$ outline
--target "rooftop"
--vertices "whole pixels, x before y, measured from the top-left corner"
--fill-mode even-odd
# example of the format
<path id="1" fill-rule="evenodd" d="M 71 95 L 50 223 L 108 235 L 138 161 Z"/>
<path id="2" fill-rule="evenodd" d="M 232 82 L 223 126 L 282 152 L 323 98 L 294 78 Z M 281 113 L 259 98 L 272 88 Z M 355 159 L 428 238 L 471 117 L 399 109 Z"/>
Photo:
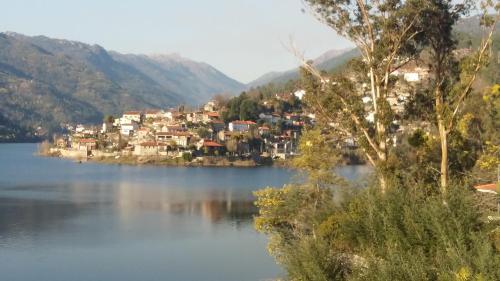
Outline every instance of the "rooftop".
<path id="1" fill-rule="evenodd" d="M 141 112 L 139 111 L 127 111 L 122 115 L 141 115 Z"/>
<path id="2" fill-rule="evenodd" d="M 139 144 L 142 146 L 157 146 L 156 142 L 144 142 Z"/>
<path id="3" fill-rule="evenodd" d="M 489 183 L 491 184 L 486 184 L 478 185 L 474 186 L 475 189 L 481 192 L 493 193 L 497 193 L 497 184 L 495 183 Z"/>
<path id="4" fill-rule="evenodd" d="M 222 147 L 224 146 L 220 144 L 213 141 L 208 140 L 204 140 L 203 142 L 203 146 L 206 147 Z"/>
<path id="5" fill-rule="evenodd" d="M 255 125 L 256 123 L 252 121 L 238 120 L 230 122 L 234 124 L 245 125 Z"/>

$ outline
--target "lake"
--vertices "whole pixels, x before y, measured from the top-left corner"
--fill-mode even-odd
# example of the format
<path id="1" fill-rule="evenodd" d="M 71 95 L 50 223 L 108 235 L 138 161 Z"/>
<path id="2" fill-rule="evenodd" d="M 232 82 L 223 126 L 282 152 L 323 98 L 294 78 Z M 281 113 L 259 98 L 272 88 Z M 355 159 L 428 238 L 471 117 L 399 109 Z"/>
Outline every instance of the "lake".
<path id="1" fill-rule="evenodd" d="M 122 281 L 126 280 L 227 281 L 246 281 L 267 280 L 281 276 L 282 272 L 266 251 L 266 237 L 253 230 L 252 216 L 256 213 L 251 192 L 266 186 L 281 186 L 294 178 L 294 171 L 280 168 L 199 168 L 109 165 L 89 163 L 80 164 L 67 160 L 33 156 L 37 148 L 36 144 L 0 144 L 0 279 L 11 281 L 49 280 L 54 281 L 83 280 Z M 338 171 L 350 179 L 368 173 L 369 168 L 362 166 L 347 166 Z"/>

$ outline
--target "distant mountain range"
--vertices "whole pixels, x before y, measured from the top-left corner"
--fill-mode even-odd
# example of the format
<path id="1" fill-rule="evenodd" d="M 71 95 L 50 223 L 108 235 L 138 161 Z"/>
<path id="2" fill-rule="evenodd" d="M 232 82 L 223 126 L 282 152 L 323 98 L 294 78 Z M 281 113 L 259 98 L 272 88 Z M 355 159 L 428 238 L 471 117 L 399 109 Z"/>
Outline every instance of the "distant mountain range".
<path id="1" fill-rule="evenodd" d="M 471 44 L 473 48 L 477 47 L 485 31 L 480 25 L 480 15 L 476 15 L 458 21 L 454 28 L 458 39 L 460 48 L 467 47 Z M 348 49 L 330 50 L 313 60 L 314 65 L 320 70 L 329 71 L 335 70 L 354 58 L 360 56 L 360 51 L 356 48 Z M 283 84 L 291 80 L 295 80 L 299 78 L 299 67 L 287 71 L 277 72 L 269 72 L 263 75 L 251 82 L 247 84 L 247 87 L 255 87 L 265 85 L 270 83 L 279 84 Z M 499 38 L 500 32 L 500 23 L 497 23 L 496 30 L 493 39 L 493 49 L 498 52 L 500 44 Z M 488 72 L 494 72 L 495 78 L 498 77 L 500 70 L 495 70 L 496 65 L 488 67 Z"/>
<path id="2" fill-rule="evenodd" d="M 32 37 L 10 32 L 0 33 L 0 141 L 17 132 L 32 131 L 39 126 L 50 131 L 57 130 L 61 124 L 79 122 L 85 123 L 98 122 L 107 114 L 118 114 L 125 110 L 145 108 L 162 108 L 184 104 L 194 105 L 207 101 L 215 94 L 224 93 L 237 94 L 246 87 L 241 83 L 227 76 L 208 64 L 197 62 L 175 55 L 127 55 L 105 50 L 100 46 L 65 40 L 54 39 L 43 36 Z"/>
<path id="3" fill-rule="evenodd" d="M 10 32 L 0 33 L 0 141 L 29 140 L 39 126 L 44 132 L 58 131 L 63 123 L 98 123 L 106 114 L 117 114 L 130 109 L 163 108 L 182 104 L 195 105 L 203 103 L 217 93 L 227 93 L 236 94 L 245 89 L 270 83 L 283 84 L 300 76 L 297 68 L 281 72 L 270 72 L 245 85 L 227 76 L 208 64 L 193 61 L 177 55 L 144 55 L 122 54 L 106 50 L 100 46 L 65 40 L 53 39 L 43 36 L 32 37 Z M 312 61 L 318 69 L 329 71 L 341 67 L 352 58 L 360 56 L 357 49 L 330 50 Z M 479 17 L 475 16 L 461 21 L 455 27 L 459 41 L 459 47 L 478 46 L 482 31 L 479 25 Z M 492 40 L 496 59 L 485 69 L 483 77 L 487 83 L 499 83 L 500 71 L 498 56 L 500 43 L 500 28 L 498 28 Z"/>
<path id="4" fill-rule="evenodd" d="M 336 49 L 330 50 L 313 60 L 313 64 L 319 69 L 322 70 L 329 71 L 344 64 L 353 58 L 354 58 L 360 55 L 358 49 L 352 48 L 350 49 L 342 49 L 338 50 Z M 286 71 L 278 72 L 270 72 L 265 74 L 253 81 L 247 84 L 247 87 L 255 87 L 260 86 L 271 83 L 277 84 L 281 84 L 285 83 L 290 80 L 294 80 L 299 78 L 299 67 Z"/>

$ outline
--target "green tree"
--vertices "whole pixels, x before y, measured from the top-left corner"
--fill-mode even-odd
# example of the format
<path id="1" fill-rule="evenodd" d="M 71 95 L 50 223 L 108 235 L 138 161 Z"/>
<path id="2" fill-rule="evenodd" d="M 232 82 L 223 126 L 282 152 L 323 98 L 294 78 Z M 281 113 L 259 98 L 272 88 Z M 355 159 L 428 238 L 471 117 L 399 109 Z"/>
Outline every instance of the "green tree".
<path id="1" fill-rule="evenodd" d="M 245 99 L 241 102 L 240 106 L 239 117 L 240 120 L 252 120 L 254 121 L 258 119 L 259 109 L 259 107 L 256 101 L 249 99 Z"/>
<path id="2" fill-rule="evenodd" d="M 112 115 L 106 115 L 104 119 L 103 118 L 103 122 L 111 124 L 112 123 L 114 123 L 115 119 Z"/>
<path id="3" fill-rule="evenodd" d="M 390 78 L 392 72 L 408 62 L 408 60 L 401 60 L 397 58 L 413 58 L 419 53 L 415 38 L 421 31 L 419 27 L 419 14 L 422 9 L 421 2 L 416 0 L 402 1 L 360 1 L 306 0 L 314 14 L 340 35 L 355 43 L 362 55 L 362 59 L 355 61 L 355 70 L 348 76 L 327 77 L 303 59 L 303 73 L 306 91 L 305 102 L 319 116 L 326 128 L 337 130 L 339 134 L 355 139 L 361 145 L 367 159 L 378 171 L 382 189 L 386 188 L 387 168 L 391 135 L 390 126 L 395 117 L 386 99 L 394 86 Z M 364 105 L 362 101 L 365 91 L 370 95 L 372 103 L 369 108 Z M 373 122 L 367 122 L 365 118 L 369 113 L 373 113 L 374 118 Z M 365 89 L 357 87 L 364 83 L 369 86 Z M 336 124 L 335 129 L 329 124 Z"/>
<path id="4" fill-rule="evenodd" d="M 456 43 L 452 32 L 453 26 L 462 16 L 466 14 L 473 5 L 473 1 L 464 1 L 457 3 L 445 0 L 426 1 L 426 9 L 422 11 L 422 32 L 420 38 L 424 45 L 429 45 L 430 53 L 429 63 L 433 73 L 431 86 L 435 104 L 436 121 L 438 129 L 441 149 L 440 180 L 441 192 L 446 192 L 449 178 L 449 147 L 450 143 L 449 136 L 455 128 L 462 108 L 467 97 L 470 93 L 480 70 L 486 65 L 489 59 L 488 54 L 491 47 L 491 38 L 499 15 L 490 16 L 487 9 L 494 4 L 490 2 L 483 3 L 484 12 L 481 23 L 491 29 L 481 43 L 477 51 L 464 59 L 458 64 L 455 58 Z M 497 3 L 497 13 L 499 8 Z"/>
<path id="5" fill-rule="evenodd" d="M 236 153 L 238 149 L 238 140 L 235 138 L 229 138 L 231 139 L 227 140 L 225 144 L 227 151 L 234 155 L 234 153 Z"/>
<path id="6" fill-rule="evenodd" d="M 203 127 L 199 127 L 196 132 L 201 139 L 207 139 L 211 138 L 212 133 L 211 132 L 209 129 Z"/>

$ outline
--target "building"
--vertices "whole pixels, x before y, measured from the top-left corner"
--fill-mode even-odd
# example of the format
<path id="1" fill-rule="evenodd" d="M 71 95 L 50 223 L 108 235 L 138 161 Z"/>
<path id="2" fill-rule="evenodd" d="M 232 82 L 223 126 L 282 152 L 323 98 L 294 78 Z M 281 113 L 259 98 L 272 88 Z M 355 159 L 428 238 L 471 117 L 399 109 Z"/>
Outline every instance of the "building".
<path id="1" fill-rule="evenodd" d="M 212 100 L 212 101 L 207 102 L 204 106 L 204 108 L 203 106 L 204 111 L 212 112 L 218 109 L 216 107 L 216 102 Z"/>
<path id="2" fill-rule="evenodd" d="M 305 90 L 301 90 L 303 89 L 299 90 L 298 90 L 294 92 L 294 96 L 300 100 L 302 100 L 305 94 L 306 94 Z"/>
<path id="3" fill-rule="evenodd" d="M 225 149 L 225 146 L 216 142 L 210 140 L 202 139 L 204 140 L 200 140 L 197 144 L 197 149 L 202 151 L 205 153 L 203 154 L 212 155 L 222 155 Z"/>
<path id="4" fill-rule="evenodd" d="M 202 119 L 204 123 L 207 123 L 214 120 L 218 120 L 220 117 L 218 112 L 206 112 L 202 114 Z"/>
<path id="5" fill-rule="evenodd" d="M 149 119 L 155 119 L 164 117 L 164 113 L 165 114 L 163 110 L 146 110 L 144 116 L 146 120 Z"/>
<path id="6" fill-rule="evenodd" d="M 240 135 L 238 132 L 234 132 L 226 131 L 222 130 L 217 133 L 217 139 L 220 141 L 224 142 L 232 138 L 233 137 Z"/>
<path id="7" fill-rule="evenodd" d="M 144 139 L 148 137 L 150 135 L 151 131 L 149 128 L 141 127 L 143 128 L 139 128 L 136 132 L 137 132 L 137 137 L 140 139 Z"/>
<path id="8" fill-rule="evenodd" d="M 256 123 L 252 121 L 244 121 L 236 120 L 238 121 L 233 121 L 229 123 L 229 131 L 234 132 L 245 132 L 249 131 L 251 127 L 256 125 Z"/>
<path id="9" fill-rule="evenodd" d="M 260 119 L 264 120 L 264 122 L 271 124 L 275 124 L 279 121 L 281 120 L 281 116 L 279 114 L 275 113 L 272 114 L 260 113 L 259 116 Z"/>
<path id="10" fill-rule="evenodd" d="M 132 135 L 133 133 L 133 132 L 137 131 L 139 127 L 137 123 L 131 122 L 133 123 L 123 124 L 121 126 L 120 131 L 121 135 L 128 136 Z"/>
<path id="11" fill-rule="evenodd" d="M 292 142 L 290 141 L 281 141 L 272 144 L 272 149 L 271 154 L 273 158 L 286 159 L 289 157 L 292 152 Z"/>
<path id="12" fill-rule="evenodd" d="M 157 132 L 155 136 L 156 141 L 159 142 L 170 143 L 174 142 L 177 146 L 185 148 L 189 146 L 192 136 L 190 133 L 186 132 Z"/>
<path id="13" fill-rule="evenodd" d="M 78 140 L 78 145 L 77 149 L 80 151 L 85 151 L 87 156 L 91 155 L 93 150 L 96 150 L 97 148 L 97 139 L 85 138 L 83 139 Z"/>
<path id="14" fill-rule="evenodd" d="M 133 155 L 140 156 L 157 156 L 158 154 L 158 145 L 155 143 L 157 142 L 144 142 L 134 146 L 134 150 Z"/>
<path id="15" fill-rule="evenodd" d="M 189 112 L 191 113 L 187 113 L 186 117 L 186 121 L 194 123 L 199 123 L 204 121 L 204 116 L 203 112 Z"/>
<path id="16" fill-rule="evenodd" d="M 225 128 L 225 123 L 221 120 L 212 120 L 210 123 L 212 131 L 216 133 L 224 130 Z"/>
<path id="17" fill-rule="evenodd" d="M 140 111 L 128 111 L 123 114 L 122 118 L 129 121 L 128 123 L 137 122 L 137 123 L 141 123 L 143 115 L 142 114 Z"/>
<path id="18" fill-rule="evenodd" d="M 268 135 L 270 132 L 270 128 L 266 126 L 262 126 L 258 128 L 259 132 L 259 133 L 261 136 L 264 135 Z"/>
<path id="19" fill-rule="evenodd" d="M 113 127 L 113 123 L 107 122 L 105 122 L 102 124 L 101 133 L 107 133 L 112 131 Z"/>
<path id="20" fill-rule="evenodd" d="M 68 147 L 68 140 L 62 137 L 61 138 L 57 138 L 56 142 L 56 146 L 63 149 Z"/>
<path id="21" fill-rule="evenodd" d="M 487 193 L 497 194 L 499 189 L 496 183 L 492 183 L 490 184 L 486 184 L 478 185 L 474 186 L 475 189 L 480 192 Z"/>

